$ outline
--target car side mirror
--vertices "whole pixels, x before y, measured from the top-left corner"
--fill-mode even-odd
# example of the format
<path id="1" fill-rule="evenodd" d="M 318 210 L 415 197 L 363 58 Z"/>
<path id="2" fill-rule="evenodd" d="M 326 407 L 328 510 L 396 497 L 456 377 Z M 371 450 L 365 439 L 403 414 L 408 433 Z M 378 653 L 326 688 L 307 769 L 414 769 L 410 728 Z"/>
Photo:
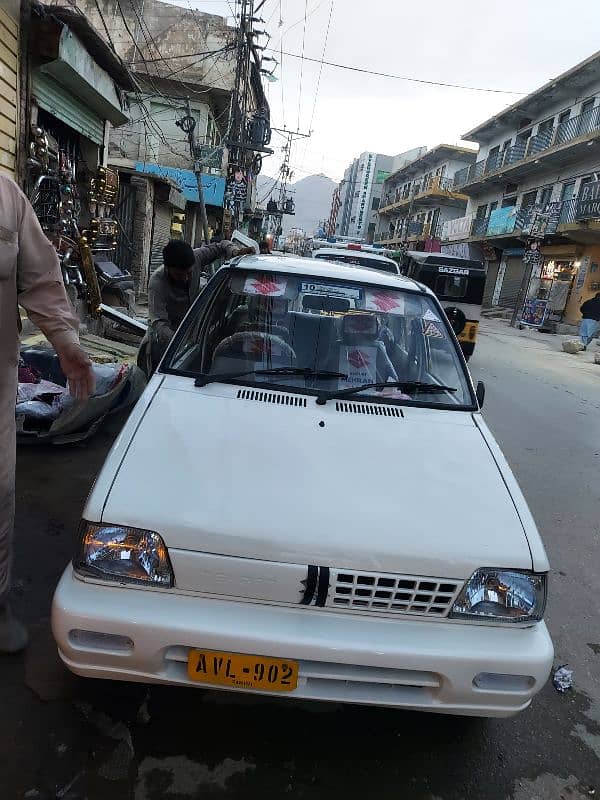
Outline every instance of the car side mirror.
<path id="1" fill-rule="evenodd" d="M 485 396 L 485 385 L 483 381 L 478 381 L 476 389 L 476 397 L 479 407 L 482 408 L 484 404 Z"/>

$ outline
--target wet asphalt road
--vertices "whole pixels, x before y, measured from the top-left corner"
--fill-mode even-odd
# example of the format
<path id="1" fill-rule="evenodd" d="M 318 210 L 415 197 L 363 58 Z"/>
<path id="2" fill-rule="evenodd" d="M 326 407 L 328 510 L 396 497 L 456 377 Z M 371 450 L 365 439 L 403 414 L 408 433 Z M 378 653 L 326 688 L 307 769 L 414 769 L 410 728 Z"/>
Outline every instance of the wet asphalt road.
<path id="1" fill-rule="evenodd" d="M 579 800 L 600 797 L 600 477 L 600 368 L 575 366 L 572 358 L 492 325 L 482 337 L 471 367 L 475 376 L 487 381 L 486 417 L 515 471 L 545 539 L 553 569 L 547 619 L 556 647 L 556 664 L 568 662 L 575 672 L 575 689 L 561 696 L 549 684 L 530 709 L 514 719 L 482 721 L 375 709 L 297 703 L 213 692 L 82 680 L 67 674 L 55 655 L 48 622 L 52 590 L 70 556 L 84 499 L 121 422 L 115 419 L 88 444 L 59 449 L 24 448 L 19 453 L 17 540 L 14 604 L 32 630 L 32 644 L 25 655 L 0 659 L 0 798 L 178 800 L 202 798 L 394 798 L 398 800 Z"/>

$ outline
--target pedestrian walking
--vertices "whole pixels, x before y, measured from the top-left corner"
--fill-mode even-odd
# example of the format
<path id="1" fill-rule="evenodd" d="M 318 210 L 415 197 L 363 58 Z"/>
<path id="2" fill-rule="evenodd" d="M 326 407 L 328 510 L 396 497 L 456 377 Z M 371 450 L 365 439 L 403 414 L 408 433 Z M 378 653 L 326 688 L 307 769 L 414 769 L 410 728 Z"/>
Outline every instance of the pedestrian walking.
<path id="1" fill-rule="evenodd" d="M 581 313 L 583 318 L 580 324 L 579 334 L 584 351 L 600 329 L 600 291 L 594 297 L 584 302 L 580 308 Z"/>
<path id="2" fill-rule="evenodd" d="M 71 394 L 78 400 L 86 399 L 94 389 L 94 377 L 90 360 L 79 344 L 78 323 L 66 294 L 56 251 L 44 234 L 31 205 L 24 194 L 12 180 L 0 174 L 0 452 L 2 456 L 0 460 L 0 652 L 11 653 L 24 649 L 28 638 L 26 628 L 12 615 L 8 602 L 10 579 L 14 517 L 16 441 L 15 415 L 20 329 L 19 305 L 26 309 L 29 317 L 42 331 L 57 352 L 63 372 L 68 380 Z"/>

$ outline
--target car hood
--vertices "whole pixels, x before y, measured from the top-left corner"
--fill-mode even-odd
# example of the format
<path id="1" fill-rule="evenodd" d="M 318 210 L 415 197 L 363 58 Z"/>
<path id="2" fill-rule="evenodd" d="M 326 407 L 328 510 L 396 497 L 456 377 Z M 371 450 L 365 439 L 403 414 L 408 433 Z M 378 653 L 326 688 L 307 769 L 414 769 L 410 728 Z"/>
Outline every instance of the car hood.
<path id="1" fill-rule="evenodd" d="M 479 566 L 504 566 L 532 569 L 531 555 L 523 526 L 490 450 L 470 413 L 404 407 L 402 416 L 372 415 L 373 404 L 329 402 L 318 407 L 312 398 L 281 392 L 266 392 L 214 384 L 200 389 L 188 380 L 168 377 L 157 391 L 132 438 L 104 500 L 103 521 L 159 531 L 170 548 L 290 563 L 465 579 Z"/>

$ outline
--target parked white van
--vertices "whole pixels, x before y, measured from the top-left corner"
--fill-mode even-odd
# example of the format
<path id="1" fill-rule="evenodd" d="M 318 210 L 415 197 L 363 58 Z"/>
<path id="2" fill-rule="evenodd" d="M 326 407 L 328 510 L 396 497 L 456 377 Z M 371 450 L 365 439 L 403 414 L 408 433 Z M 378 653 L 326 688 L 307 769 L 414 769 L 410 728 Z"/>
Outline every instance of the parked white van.
<path id="1" fill-rule="evenodd" d="M 52 623 L 61 658 L 72 671 L 83 676 L 170 684 L 480 716 L 508 716 L 526 708 L 547 680 L 554 653 L 544 621 L 548 562 L 536 527 L 514 478 L 480 413 L 482 386 L 475 391 L 454 333 L 432 291 L 402 276 L 305 259 L 251 255 L 220 269 L 191 309 L 109 455 L 85 507 L 77 552 L 61 579 L 54 598 Z"/>

